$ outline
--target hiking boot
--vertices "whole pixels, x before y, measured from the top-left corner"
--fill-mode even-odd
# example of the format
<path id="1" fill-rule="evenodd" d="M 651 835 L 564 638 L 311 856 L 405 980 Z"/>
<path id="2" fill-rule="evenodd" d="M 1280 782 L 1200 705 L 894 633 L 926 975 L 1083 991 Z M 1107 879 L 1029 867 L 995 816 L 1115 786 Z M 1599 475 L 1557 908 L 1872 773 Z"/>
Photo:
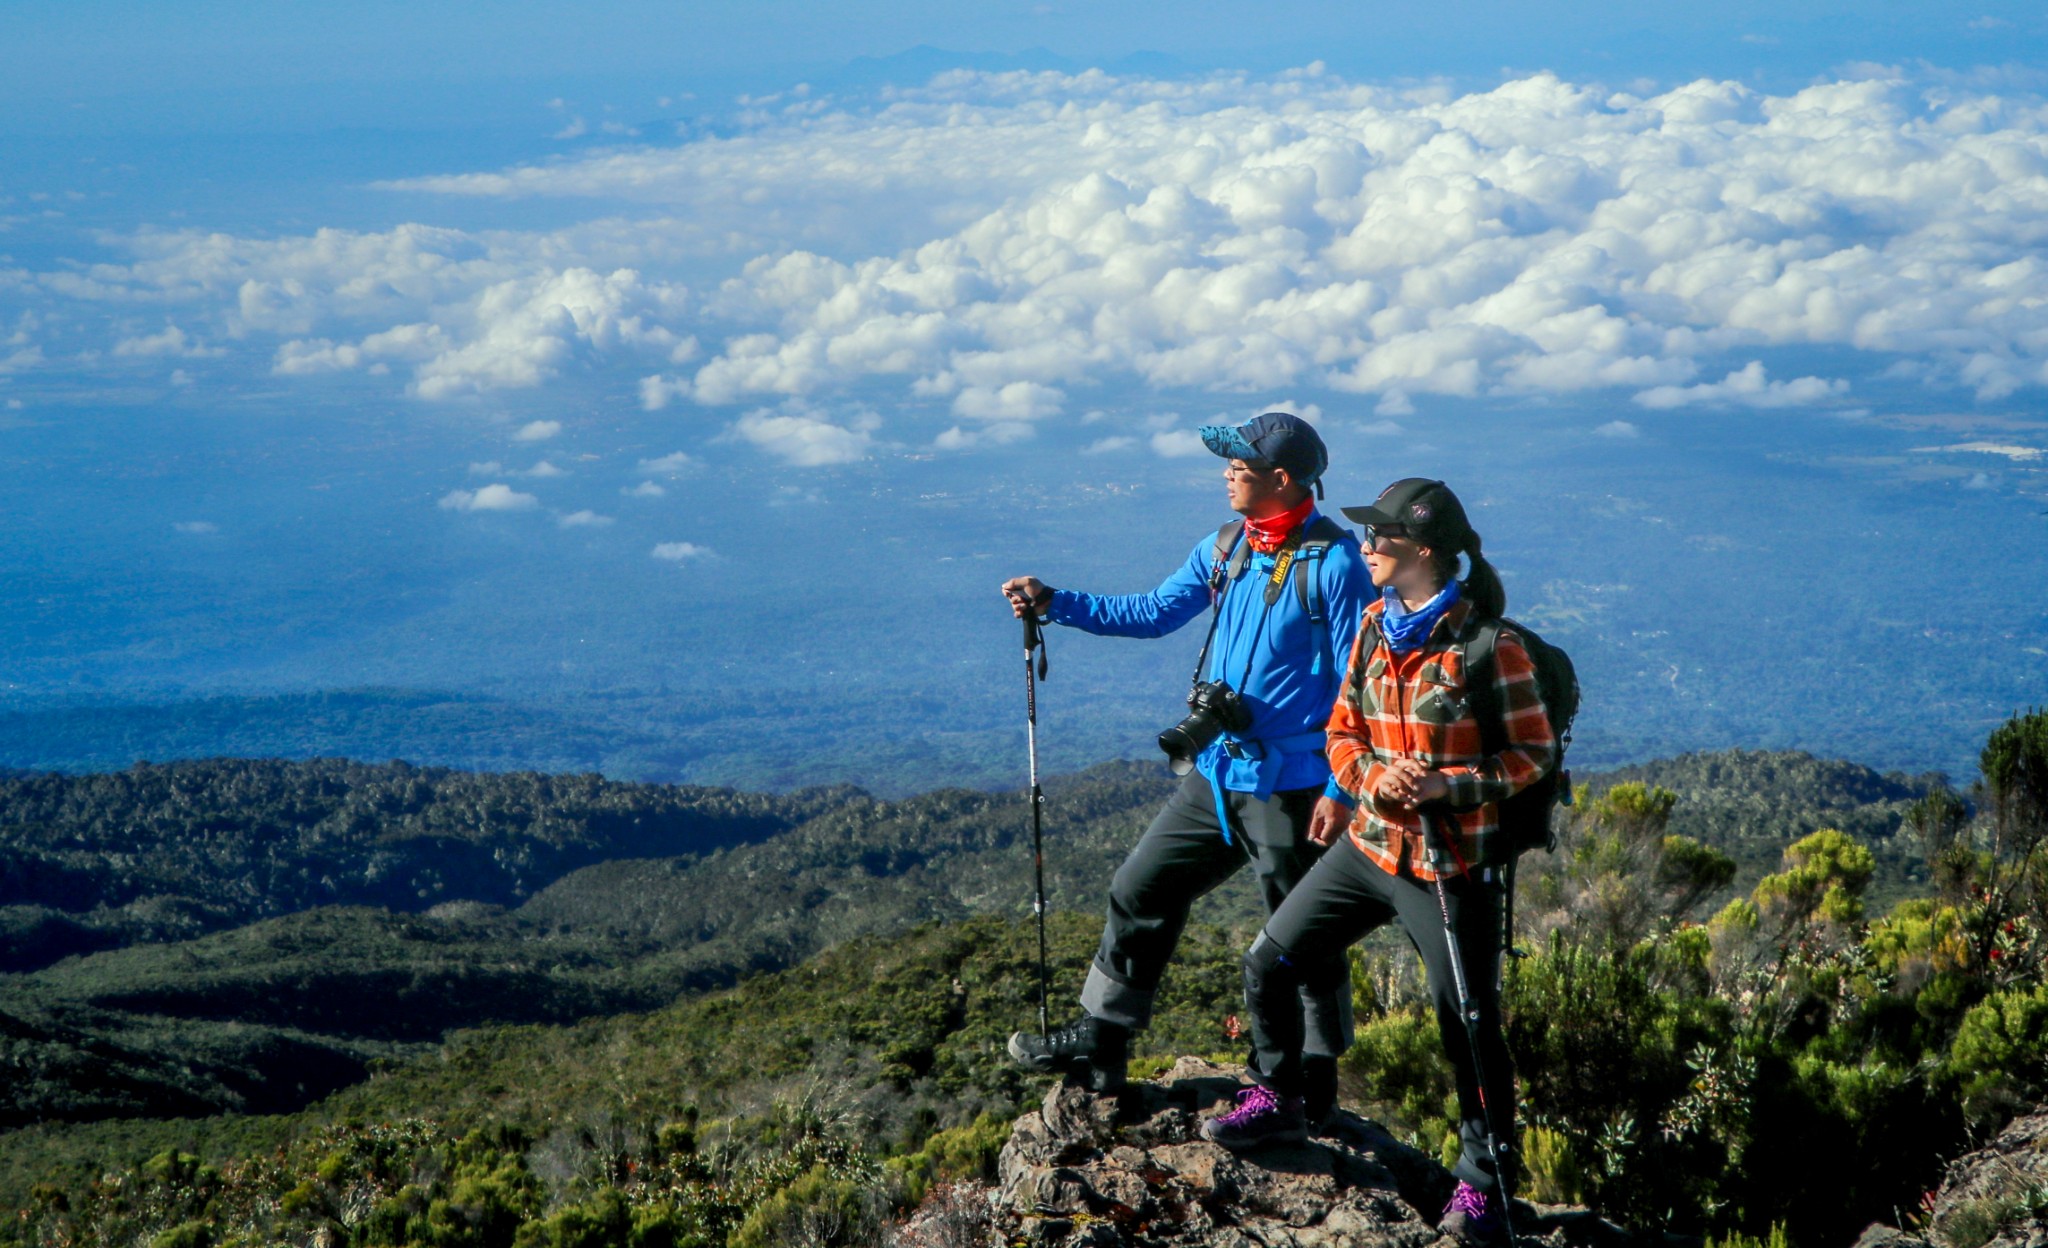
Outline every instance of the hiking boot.
<path id="1" fill-rule="evenodd" d="M 1338 1072 L 1336 1059 L 1321 1057 L 1304 1058 L 1302 1066 L 1304 1089 L 1303 1101 L 1305 1118 L 1311 1132 L 1320 1135 L 1337 1115 Z"/>
<path id="2" fill-rule="evenodd" d="M 1486 1193 L 1466 1182 L 1460 1181 L 1439 1223 L 1439 1233 L 1452 1235 L 1465 1244 L 1493 1246 L 1506 1243 L 1506 1225 L 1497 1197 Z"/>
<path id="3" fill-rule="evenodd" d="M 1234 1151 L 1246 1150 L 1271 1143 L 1307 1141 L 1308 1131 L 1301 1098 L 1280 1096 L 1264 1086 L 1255 1085 L 1238 1093 L 1235 1108 L 1202 1121 L 1200 1132 L 1204 1138 Z"/>
<path id="4" fill-rule="evenodd" d="M 1024 1032 L 1012 1033 L 1006 1051 L 1020 1067 L 1038 1073 L 1057 1073 L 1092 1092 L 1105 1093 L 1119 1091 L 1126 1082 L 1129 1030 L 1085 1014 L 1080 1019 L 1045 1036 Z"/>

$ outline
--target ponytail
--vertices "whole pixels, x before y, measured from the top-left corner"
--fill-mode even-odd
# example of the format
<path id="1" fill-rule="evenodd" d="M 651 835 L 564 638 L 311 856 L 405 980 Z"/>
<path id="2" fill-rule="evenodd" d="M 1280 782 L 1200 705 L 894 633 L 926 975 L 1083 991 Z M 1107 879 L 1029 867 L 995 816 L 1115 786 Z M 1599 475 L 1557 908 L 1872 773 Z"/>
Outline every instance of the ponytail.
<path id="1" fill-rule="evenodd" d="M 1476 532 L 1469 532 L 1465 551 L 1470 567 L 1462 587 L 1462 596 L 1471 603 L 1480 619 L 1501 619 L 1506 613 L 1506 594 L 1504 586 L 1496 570 L 1483 556 L 1481 538 Z"/>

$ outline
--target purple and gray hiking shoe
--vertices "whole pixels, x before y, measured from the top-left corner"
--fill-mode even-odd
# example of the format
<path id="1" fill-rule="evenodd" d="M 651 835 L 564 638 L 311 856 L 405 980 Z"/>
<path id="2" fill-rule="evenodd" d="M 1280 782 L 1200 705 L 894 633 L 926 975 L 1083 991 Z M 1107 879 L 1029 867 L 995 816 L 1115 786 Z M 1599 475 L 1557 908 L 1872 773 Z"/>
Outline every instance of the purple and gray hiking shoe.
<path id="1" fill-rule="evenodd" d="M 1234 1151 L 1249 1149 L 1276 1142 L 1303 1142 L 1309 1137 L 1301 1097 L 1282 1098 L 1266 1087 L 1255 1085 L 1239 1093 L 1234 1108 L 1205 1120 L 1199 1129 L 1204 1138 Z"/>
<path id="2" fill-rule="evenodd" d="M 1506 1242 L 1506 1223 L 1496 1198 L 1464 1181 L 1460 1181 L 1439 1223 L 1439 1232 L 1452 1235 L 1467 1244 L 1498 1245 Z"/>

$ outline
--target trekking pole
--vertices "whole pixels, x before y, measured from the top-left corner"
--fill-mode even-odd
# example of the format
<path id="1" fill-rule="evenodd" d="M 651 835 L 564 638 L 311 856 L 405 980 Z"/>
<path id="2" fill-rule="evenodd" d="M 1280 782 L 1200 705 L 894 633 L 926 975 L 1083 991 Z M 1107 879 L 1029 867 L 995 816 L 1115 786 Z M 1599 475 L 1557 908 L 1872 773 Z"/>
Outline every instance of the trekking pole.
<path id="1" fill-rule="evenodd" d="M 1046 651 L 1040 624 L 1033 609 L 1027 605 L 1022 615 L 1027 703 L 1027 739 L 1029 758 L 1030 797 L 1034 853 L 1035 887 L 1033 909 L 1036 917 L 1038 946 L 1038 1006 L 1040 1035 L 1049 1034 L 1048 997 L 1048 958 L 1042 822 L 1043 795 L 1040 785 L 1036 731 L 1036 684 L 1047 677 Z"/>
<path id="2" fill-rule="evenodd" d="M 1500 1207 L 1509 1248 L 1520 1248 L 1513 1221 L 1504 1154 L 1513 1148 L 1505 1143 L 1487 1094 L 1487 1075 L 1479 1037 L 1479 1012 L 1473 1002 L 1465 974 L 1461 948 L 1454 929 L 1445 884 L 1445 839 L 1436 813 L 1424 806 L 1419 811 L 1434 876 L 1434 890 L 1442 921 L 1459 1013 L 1464 1025 L 1487 1136 L 1487 1149 L 1493 1162 L 1500 1195 Z"/>

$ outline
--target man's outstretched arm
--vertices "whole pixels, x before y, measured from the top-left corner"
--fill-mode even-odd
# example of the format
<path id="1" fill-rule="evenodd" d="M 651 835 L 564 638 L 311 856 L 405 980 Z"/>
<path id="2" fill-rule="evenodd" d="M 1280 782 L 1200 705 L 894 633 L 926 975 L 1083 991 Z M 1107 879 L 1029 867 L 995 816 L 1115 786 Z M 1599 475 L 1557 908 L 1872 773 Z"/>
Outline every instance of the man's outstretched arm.
<path id="1" fill-rule="evenodd" d="M 1208 579 L 1213 542 L 1206 539 L 1193 550 L 1187 560 L 1150 593 L 1123 595 L 1101 595 L 1052 588 L 1032 576 L 1010 578 L 1001 588 L 1016 617 L 1029 608 L 1054 622 L 1099 635 L 1150 638 L 1169 634 L 1199 616 L 1209 605 Z"/>

